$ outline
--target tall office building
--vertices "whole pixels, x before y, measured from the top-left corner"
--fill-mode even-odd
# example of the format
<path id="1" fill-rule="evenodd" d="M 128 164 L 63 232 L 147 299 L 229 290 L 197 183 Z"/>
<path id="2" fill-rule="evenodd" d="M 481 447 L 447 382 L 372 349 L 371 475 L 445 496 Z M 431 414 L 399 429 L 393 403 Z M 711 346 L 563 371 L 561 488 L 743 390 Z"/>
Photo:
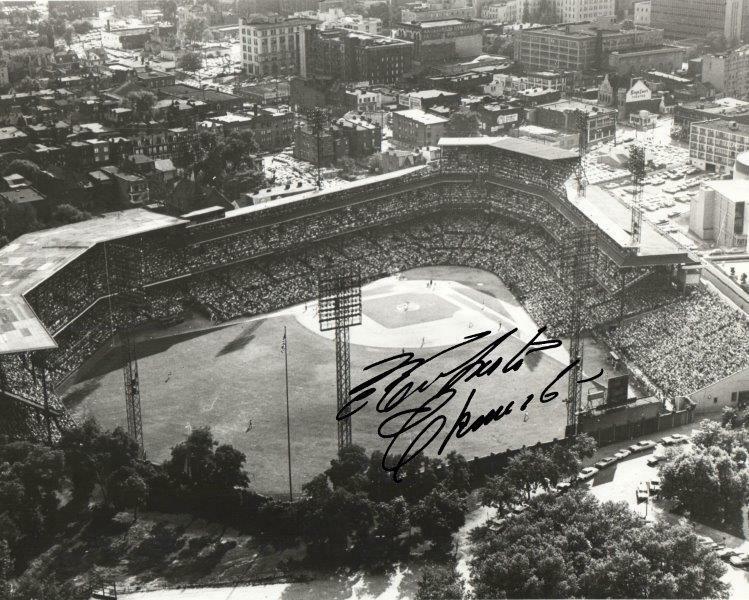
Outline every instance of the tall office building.
<path id="1" fill-rule="evenodd" d="M 653 27 L 663 28 L 667 37 L 673 38 L 703 37 L 710 32 L 722 32 L 730 43 L 734 43 L 746 36 L 746 31 L 749 24 L 749 0 L 651 0 L 651 23 Z"/>
<path id="2" fill-rule="evenodd" d="M 245 72 L 256 76 L 304 74 L 305 62 L 305 40 L 304 31 L 317 22 L 315 20 L 302 18 L 284 18 L 277 15 L 265 17 L 255 17 L 248 20 L 240 19 L 239 30 L 242 47 L 242 62 Z"/>

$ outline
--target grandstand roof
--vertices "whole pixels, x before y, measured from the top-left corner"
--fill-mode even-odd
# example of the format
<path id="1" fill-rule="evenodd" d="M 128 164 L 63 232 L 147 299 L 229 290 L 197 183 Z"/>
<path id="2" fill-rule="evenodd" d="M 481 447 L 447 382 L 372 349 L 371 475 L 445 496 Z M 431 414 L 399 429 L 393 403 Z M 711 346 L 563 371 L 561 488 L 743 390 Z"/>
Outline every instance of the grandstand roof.
<path id="1" fill-rule="evenodd" d="M 585 196 L 580 196 L 577 191 L 577 183 L 572 179 L 566 183 L 568 200 L 596 225 L 600 231 L 609 237 L 621 248 L 636 248 L 636 264 L 670 264 L 678 256 L 682 262 L 689 262 L 687 250 L 661 231 L 652 223 L 643 218 L 640 243 L 636 246 L 632 241 L 631 232 L 631 209 L 617 198 L 599 186 L 587 186 Z"/>
<path id="2" fill-rule="evenodd" d="M 55 342 L 22 296 L 97 243 L 143 233 L 183 222 L 182 220 L 138 208 L 119 212 L 109 213 L 91 220 L 26 234 L 0 249 L 0 354 L 37 350 L 56 347 Z"/>
<path id="3" fill-rule="evenodd" d="M 526 155 L 544 160 L 578 159 L 578 154 L 561 148 L 528 140 L 511 137 L 490 137 L 442 137 L 437 145 L 441 147 L 472 146 L 488 146 Z"/>

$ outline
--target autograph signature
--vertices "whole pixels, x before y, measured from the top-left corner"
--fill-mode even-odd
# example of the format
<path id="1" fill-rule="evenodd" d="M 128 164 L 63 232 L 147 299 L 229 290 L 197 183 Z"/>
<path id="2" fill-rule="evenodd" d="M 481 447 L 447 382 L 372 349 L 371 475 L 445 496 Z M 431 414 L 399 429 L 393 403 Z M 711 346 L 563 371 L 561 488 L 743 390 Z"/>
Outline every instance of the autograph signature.
<path id="1" fill-rule="evenodd" d="M 451 423 L 443 410 L 458 394 L 458 385 L 494 375 L 516 372 L 523 366 L 525 357 L 537 352 L 558 348 L 563 345 L 560 339 L 540 339 L 546 330 L 545 326 L 540 328 L 524 346 L 509 359 L 493 354 L 509 338 L 517 333 L 517 327 L 509 330 L 482 347 L 456 366 L 439 372 L 435 377 L 426 375 L 427 367 L 460 348 L 472 345 L 490 336 L 492 332 L 485 331 L 467 336 L 464 340 L 426 358 L 416 357 L 413 352 L 404 352 L 367 365 L 364 372 L 383 367 L 382 371 L 351 389 L 349 400 L 338 412 L 337 420 L 349 418 L 361 410 L 379 394 L 376 406 L 377 413 L 387 415 L 378 427 L 378 433 L 383 439 L 390 440 L 382 460 L 383 469 L 391 473 L 395 482 L 401 481 L 399 474 L 401 468 L 416 457 L 442 435 L 437 454 L 441 455 L 452 438 L 460 439 L 511 414 L 515 405 L 514 401 L 501 404 L 485 413 L 473 415 L 470 409 L 477 387 L 471 388 L 457 418 Z M 557 398 L 559 393 L 550 389 L 578 364 L 578 358 L 562 369 L 537 397 L 538 402 L 547 403 Z M 394 452 L 394 447 L 406 432 L 411 438 L 405 451 L 401 453 Z M 519 411 L 523 412 L 536 397 L 530 393 L 520 405 Z M 603 373 L 602 368 L 595 376 L 578 380 L 580 384 L 599 378 Z"/>

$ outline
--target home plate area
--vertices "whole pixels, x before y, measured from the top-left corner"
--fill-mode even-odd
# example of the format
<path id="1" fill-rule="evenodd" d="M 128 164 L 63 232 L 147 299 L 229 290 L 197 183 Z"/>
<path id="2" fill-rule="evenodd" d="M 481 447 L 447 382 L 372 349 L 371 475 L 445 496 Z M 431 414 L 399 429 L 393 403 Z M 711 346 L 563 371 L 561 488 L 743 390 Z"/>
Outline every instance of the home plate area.
<path id="1" fill-rule="evenodd" d="M 362 287 L 362 324 L 350 329 L 350 342 L 355 345 L 383 348 L 424 348 L 449 346 L 474 333 L 488 330 L 495 334 L 499 331 L 505 332 L 515 327 L 519 331 L 513 336 L 527 342 L 536 333 L 537 327 L 524 309 L 517 304 L 507 302 L 452 280 L 407 279 L 395 275 Z M 333 332 L 320 333 L 315 305 L 297 311 L 297 320 L 307 328 L 329 339 L 333 339 Z M 552 356 L 561 362 L 566 360 L 566 351 L 559 349 Z"/>

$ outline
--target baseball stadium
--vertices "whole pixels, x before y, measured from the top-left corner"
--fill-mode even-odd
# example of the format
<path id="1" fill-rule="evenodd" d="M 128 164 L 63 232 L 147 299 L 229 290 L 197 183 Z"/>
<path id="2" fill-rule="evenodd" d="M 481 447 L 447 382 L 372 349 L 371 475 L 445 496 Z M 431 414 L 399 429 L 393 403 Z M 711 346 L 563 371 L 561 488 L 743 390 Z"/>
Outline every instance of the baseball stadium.
<path id="1" fill-rule="evenodd" d="M 350 329 L 351 385 L 366 379 L 366 366 L 405 351 L 426 357 L 480 331 L 515 332 L 503 345 L 507 354 L 519 351 L 543 325 L 547 336 L 567 340 L 573 328 L 574 303 L 582 303 L 580 328 L 585 332 L 585 372 L 603 368 L 606 377 L 628 372 L 634 396 L 656 398 L 660 411 L 676 410 L 680 400 L 749 368 L 749 324 L 746 315 L 701 278 L 698 260 L 647 221 L 634 227 L 630 209 L 602 188 L 582 182 L 575 153 L 517 138 L 442 138 L 440 161 L 350 183 L 333 191 L 315 191 L 240 209 L 209 208 L 176 217 L 140 207 L 79 223 L 24 235 L 0 250 L 0 436 L 49 440 L 71 423 L 93 415 L 104 427 L 127 426 L 126 393 L 136 363 L 144 448 L 148 459 L 161 460 L 196 427 L 210 426 L 216 438 L 246 453 L 248 471 L 258 492 L 277 493 L 286 490 L 286 378 L 287 372 L 293 481 L 296 488 L 326 467 L 336 451 L 336 347 L 333 331 L 321 332 L 318 320 L 318 284 L 322 272 L 344 268 L 361 276 L 362 323 Z M 557 401 L 533 405 L 449 446 L 470 459 L 564 437 L 569 420 L 566 382 L 559 381 Z M 566 346 L 533 354 L 524 369 L 478 382 L 472 406 L 479 413 L 541 391 L 571 360 Z M 370 450 L 386 449 L 377 431 L 382 417 L 369 407 L 352 418 L 353 440 Z M 566 276 L 568 257 L 580 230 L 590 232 L 589 276 L 583 288 Z M 460 349 L 453 362 L 470 357 L 471 349 Z"/>

